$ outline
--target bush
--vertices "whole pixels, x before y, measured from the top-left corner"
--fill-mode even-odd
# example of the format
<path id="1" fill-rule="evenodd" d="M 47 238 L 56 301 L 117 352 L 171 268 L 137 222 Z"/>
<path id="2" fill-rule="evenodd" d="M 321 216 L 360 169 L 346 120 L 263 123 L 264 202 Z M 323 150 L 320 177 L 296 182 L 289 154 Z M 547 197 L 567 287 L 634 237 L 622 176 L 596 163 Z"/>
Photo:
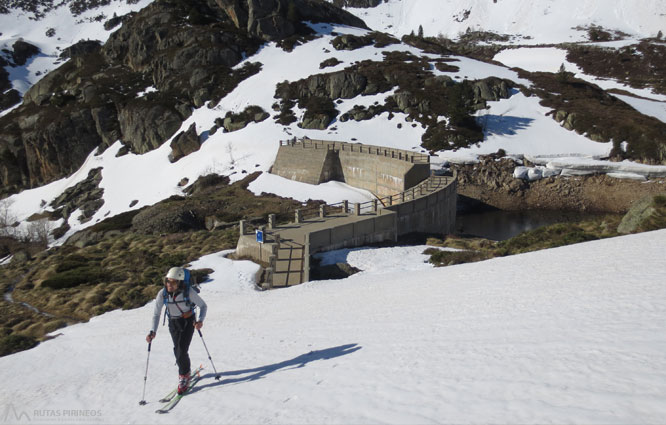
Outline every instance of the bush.
<path id="1" fill-rule="evenodd" d="M 428 248 L 423 253 L 431 256 L 429 262 L 437 267 L 454 265 L 459 264 L 482 261 L 493 257 L 489 253 L 476 251 L 444 251 L 434 248 Z"/>
<path id="2" fill-rule="evenodd" d="M 27 350 L 34 347 L 38 345 L 38 341 L 34 338 L 27 336 L 19 334 L 12 334 L 0 338 L 0 357 L 15 353 L 20 351 Z"/>
<path id="3" fill-rule="evenodd" d="M 104 280 L 107 276 L 106 270 L 101 267 L 94 265 L 89 266 L 83 266 L 56 273 L 42 282 L 43 287 L 54 289 L 61 289 L 70 288 L 85 284 L 91 284 L 98 283 Z"/>

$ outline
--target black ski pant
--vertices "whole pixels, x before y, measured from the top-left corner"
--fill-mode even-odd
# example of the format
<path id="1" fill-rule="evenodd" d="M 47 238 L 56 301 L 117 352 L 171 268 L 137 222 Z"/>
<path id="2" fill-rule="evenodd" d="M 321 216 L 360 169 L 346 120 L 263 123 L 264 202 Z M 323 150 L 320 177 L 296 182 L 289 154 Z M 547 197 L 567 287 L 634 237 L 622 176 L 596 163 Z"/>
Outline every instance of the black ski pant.
<path id="1" fill-rule="evenodd" d="M 188 353 L 189 348 L 194 332 L 194 314 L 188 318 L 174 318 L 169 320 L 169 330 L 175 347 L 173 348 L 180 375 L 186 374 L 190 372 L 190 359 Z"/>

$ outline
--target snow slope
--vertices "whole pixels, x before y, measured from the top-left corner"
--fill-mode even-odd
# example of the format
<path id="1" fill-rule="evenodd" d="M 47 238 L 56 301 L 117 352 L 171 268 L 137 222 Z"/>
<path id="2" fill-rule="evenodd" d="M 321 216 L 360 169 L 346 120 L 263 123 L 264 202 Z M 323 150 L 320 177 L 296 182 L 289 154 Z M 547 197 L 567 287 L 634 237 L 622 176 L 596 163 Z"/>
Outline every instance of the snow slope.
<path id="1" fill-rule="evenodd" d="M 575 27 L 587 27 L 594 25 L 613 30 L 618 30 L 636 37 L 651 37 L 666 29 L 666 3 L 661 0 L 640 0 L 640 7 L 635 0 L 515 0 L 476 0 L 388 0 L 373 9 L 361 9 L 349 8 L 348 10 L 363 19 L 370 28 L 399 35 L 417 33 L 420 25 L 426 36 L 436 36 L 440 34 L 448 38 L 455 39 L 469 29 L 475 31 L 487 31 L 515 36 L 515 40 L 523 44 L 562 43 L 587 40 L 587 31 Z"/>
<path id="2" fill-rule="evenodd" d="M 0 14 L 0 50 L 6 49 L 12 51 L 13 44 L 20 39 L 36 46 L 40 49 L 41 53 L 31 59 L 23 66 L 7 68 L 14 88 L 22 95 L 35 83 L 47 73 L 59 66 L 58 57 L 63 49 L 83 40 L 98 40 L 104 43 L 116 28 L 109 31 L 104 29 L 104 22 L 116 15 L 121 16 L 131 12 L 140 10 L 152 2 L 152 0 L 139 0 L 133 4 L 129 4 L 124 0 L 110 0 L 108 5 L 89 10 L 77 16 L 73 15 L 68 6 L 61 6 L 48 13 L 41 19 L 36 21 L 32 13 L 20 13 Z M 55 34 L 51 36 L 47 35 L 47 31 L 51 28 L 55 30 Z M 94 19 L 101 15 L 105 17 L 100 20 Z"/>
<path id="3" fill-rule="evenodd" d="M 341 26 L 313 25 L 322 37 L 298 46 L 288 54 L 271 42 L 243 62 L 261 62 L 262 68 L 260 72 L 244 81 L 213 108 L 204 106 L 194 111 L 191 117 L 183 122 L 180 130 L 185 130 L 195 123 L 197 132 L 204 141 L 200 150 L 172 164 L 168 161 L 170 139 L 154 151 L 141 155 L 131 154 L 115 157 L 121 146 L 119 142 L 99 155 L 91 154 L 83 166 L 73 175 L 39 188 L 24 191 L 3 201 L 12 217 L 20 221 L 43 209 L 63 191 L 84 179 L 92 168 L 102 167 L 103 206 L 88 223 L 80 223 L 76 211 L 69 219 L 71 230 L 58 241 L 63 242 L 70 235 L 107 217 L 155 203 L 172 195 L 183 193 L 178 184 L 184 177 L 193 183 L 198 177 L 212 172 L 229 176 L 234 182 L 257 170 L 265 172 L 249 187 L 256 193 L 267 192 L 299 200 L 320 199 L 333 203 L 347 199 L 353 202 L 362 202 L 373 198 L 370 193 L 336 183 L 317 186 L 300 184 L 266 173 L 273 164 L 280 140 L 306 136 L 315 139 L 352 141 L 423 152 L 420 143 L 424 130 L 421 126 L 406 121 L 405 114 L 397 114 L 390 120 L 386 112 L 371 120 L 361 121 L 334 122 L 327 130 L 303 130 L 295 124 L 284 127 L 269 119 L 232 133 L 217 132 L 213 135 L 207 134 L 216 119 L 230 111 L 237 113 L 250 105 L 257 105 L 268 111 L 272 110 L 276 83 L 284 81 L 294 81 L 321 72 L 335 72 L 361 60 L 382 60 L 382 51 L 399 50 L 422 56 L 424 52 L 406 45 L 391 45 L 380 49 L 370 46 L 352 51 L 335 51 L 330 45 L 335 33 L 364 34 L 363 30 Z M 464 149 L 440 152 L 432 161 L 436 168 L 447 161 L 474 160 L 479 154 L 492 153 L 501 148 L 511 155 L 556 156 L 561 162 L 566 155 L 573 155 L 577 164 L 581 156 L 596 157 L 607 155 L 611 148 L 610 144 L 597 143 L 563 128 L 547 115 L 549 109 L 539 106 L 537 98 L 527 97 L 516 90 L 510 99 L 489 103 L 491 108 L 478 114 L 486 131 L 486 140 L 481 144 Z M 446 74 L 457 80 L 478 79 L 494 76 L 509 79 L 524 85 L 530 84 L 508 68 L 463 57 L 452 57 L 460 71 Z M 342 115 L 357 105 L 383 103 L 390 92 L 372 96 L 361 96 L 343 101 L 336 106 Z M 342 62 L 336 66 L 320 70 L 319 63 L 333 56 Z M 433 68 L 433 75 L 445 74 Z"/>
<path id="4" fill-rule="evenodd" d="M 313 282 L 284 290 L 260 292 L 251 289 L 256 265 L 226 260 L 219 253 L 205 257 L 193 266 L 214 268 L 211 281 L 203 285 L 202 295 L 210 307 L 203 334 L 221 379 L 216 382 L 201 341 L 195 336 L 191 350 L 192 362 L 206 367 L 203 381 L 168 415 L 155 415 L 159 399 L 177 383 L 169 333 L 161 327 L 152 346 L 146 392 L 147 406 L 140 406 L 147 353 L 145 340 L 153 305 L 129 311 L 115 311 L 58 331 L 60 335 L 31 350 L 0 358 L 0 398 L 5 412 L 0 421 L 16 423 L 513 423 L 658 424 L 666 417 L 666 262 L 663 256 L 666 229 L 446 268 L 414 267 L 414 248 L 357 249 L 347 254 L 348 261 L 367 270 L 344 280 Z M 379 267 L 373 267 L 373 258 L 379 259 Z"/>

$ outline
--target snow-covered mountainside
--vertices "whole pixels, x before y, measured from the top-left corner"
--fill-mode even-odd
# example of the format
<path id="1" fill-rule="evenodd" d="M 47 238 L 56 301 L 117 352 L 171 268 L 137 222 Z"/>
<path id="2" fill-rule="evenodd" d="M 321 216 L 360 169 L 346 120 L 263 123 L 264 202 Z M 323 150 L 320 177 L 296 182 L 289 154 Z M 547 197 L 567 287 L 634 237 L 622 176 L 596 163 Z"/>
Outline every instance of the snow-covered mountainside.
<path id="1" fill-rule="evenodd" d="M 78 124 L 86 142 L 70 154 L 54 145 L 63 133 L 70 134 L 68 127 L 53 130 L 25 127 L 42 118 L 10 119 L 12 123 L 18 122 L 23 135 L 8 142 L 7 155 L 20 159 L 28 156 L 27 166 L 5 167 L 5 183 L 15 181 L 19 186 L 28 179 L 38 182 L 57 174 L 57 166 L 80 156 L 83 166 L 65 178 L 11 197 L 4 204 L 10 216 L 23 223 L 29 216 L 58 208 L 51 203 L 64 191 L 85 179 L 91 170 L 101 167 L 102 206 L 81 216 L 75 209 L 89 209 L 83 205 L 69 207 L 71 214 L 51 225 L 67 229 L 60 241 L 80 229 L 127 210 L 140 208 L 181 192 L 180 182 L 186 179 L 190 182 L 209 172 L 228 175 L 234 182 L 250 172 L 268 170 L 272 164 L 279 140 L 294 137 L 320 138 L 353 141 L 423 151 L 422 140 L 446 125 L 446 112 L 433 111 L 430 126 L 422 120 L 417 124 L 408 105 L 359 120 L 342 118 L 348 113 L 393 101 L 395 93 L 407 90 L 400 85 L 389 90 L 335 99 L 336 115 L 324 130 L 301 128 L 306 111 L 295 105 L 295 122 L 285 123 L 277 116 L 232 132 L 212 131 L 225 116 L 242 113 L 247 106 L 258 106 L 264 111 L 272 111 L 277 101 L 277 84 L 284 81 L 296 82 L 316 74 L 329 75 L 340 72 L 347 72 L 362 61 L 382 61 L 388 52 L 401 52 L 427 61 L 431 77 L 474 81 L 491 77 L 505 79 L 513 85 L 531 88 L 535 83 L 507 68 L 456 55 L 447 56 L 453 68 L 438 70 L 440 56 L 402 43 L 368 45 L 358 48 L 332 47 L 340 34 L 362 37 L 369 33 L 365 30 L 327 25 L 311 25 L 315 32 L 314 39 L 304 39 L 288 52 L 273 43 L 264 44 L 259 51 L 238 62 L 230 72 L 241 72 L 253 63 L 261 66 L 215 104 L 196 106 L 199 90 L 189 91 L 195 97 L 191 112 L 179 107 L 151 122 L 155 109 L 143 113 L 134 106 L 172 96 L 167 70 L 153 69 L 153 76 L 146 75 L 144 60 L 127 56 L 124 60 L 143 79 L 132 89 L 121 83 L 104 97 L 114 99 L 123 89 L 131 102 L 113 100 L 111 108 L 83 109 L 81 117 L 91 113 L 90 128 L 84 119 Z M 468 160 L 503 148 L 509 155 L 552 156 L 574 155 L 577 163 L 581 155 L 597 158 L 608 156 L 614 145 L 590 140 L 585 129 L 572 131 L 551 118 L 553 108 L 539 105 L 540 99 L 513 89 L 507 99 L 486 102 L 488 107 L 476 113 L 483 130 L 483 142 L 454 150 L 440 150 L 433 158 L 433 164 L 459 159 Z M 27 13 L 0 14 L 3 26 L 2 42 L 7 50 L 19 37 L 39 47 L 41 53 L 22 66 L 8 66 L 12 85 L 22 94 L 58 61 L 57 55 L 65 46 L 82 38 L 105 41 L 118 27 L 107 29 L 93 17 L 103 15 L 107 18 L 141 8 L 146 2 L 133 4 L 118 1 L 75 17 L 68 15 L 68 8 L 58 8 L 36 21 Z M 253 190 L 271 192 L 300 199 L 323 199 L 333 202 L 346 198 L 355 199 L 355 192 L 338 192 L 330 197 L 322 188 L 275 183 L 276 177 L 264 173 L 252 186 Z M 497 56 L 508 65 L 552 72 L 558 64 L 564 64 L 579 77 L 601 84 L 601 80 L 578 69 L 566 60 L 564 51 L 546 52 L 547 61 L 534 62 L 533 68 L 522 64 L 525 59 L 535 57 L 533 50 Z M 648 89 L 634 89 L 624 84 L 605 79 L 603 87 L 621 89 L 640 96 L 630 98 L 631 105 L 648 116 L 663 120 L 666 96 Z M 363 9 L 361 16 L 374 26 L 373 20 L 385 15 L 383 8 L 404 8 L 400 16 L 417 18 L 438 9 L 425 2 L 385 2 L 374 9 Z M 85 73 L 61 94 L 49 94 L 53 84 L 32 91 L 30 102 L 48 106 L 70 101 L 72 89 L 86 102 Z M 202 147 L 174 163 L 169 162 L 175 140 L 192 127 Z M 505 1 L 485 6 L 511 10 L 519 5 L 524 13 L 542 14 L 541 8 L 554 6 Z M 103 52 L 106 58 L 118 56 L 122 37 L 132 44 L 133 32 L 119 36 L 126 24 L 115 35 L 115 44 L 106 43 Z M 649 2 L 632 13 L 645 13 L 644 23 L 652 22 L 660 13 L 661 2 Z M 18 149 L 22 138 L 26 147 L 46 139 L 48 155 L 30 159 L 31 151 Z M 587 10 L 588 24 L 603 18 L 589 18 L 594 11 L 603 9 L 595 2 L 584 2 L 575 8 L 558 6 L 558 10 Z M 110 146 L 102 155 L 86 155 L 85 147 L 97 143 Z M 461 6 L 463 2 L 444 2 L 443 14 Z M 641 165 L 624 170 L 623 165 L 613 165 L 615 172 L 640 171 Z M 53 37 L 45 35 L 44 28 L 52 26 L 57 30 Z M 616 1 L 609 9 L 620 11 L 625 3 Z M 134 123 L 132 116 L 142 116 L 147 129 L 140 129 L 142 119 Z M 118 155 L 129 144 L 131 152 L 123 156 Z M 475 12 L 481 5 L 471 1 L 471 7 Z M 625 30 L 632 20 L 628 18 L 620 29 Z M 184 68 L 183 77 L 189 78 L 189 68 Z M 523 25 L 531 20 L 514 18 Z M 565 32 L 560 32 L 559 40 L 566 39 Z M 331 66 L 322 65 L 329 60 L 335 60 Z M 539 21 L 538 27 L 548 27 L 545 22 Z M 569 20 L 568 28 L 577 24 Z M 102 79 L 112 78 L 100 73 Z M 116 113 L 120 124 L 114 123 Z M 15 129 L 8 132 L 14 138 Z"/>
<path id="2" fill-rule="evenodd" d="M 425 36 L 443 35 L 448 38 L 456 38 L 468 31 L 484 31 L 513 36 L 513 42 L 525 44 L 536 44 L 587 41 L 587 30 L 595 26 L 641 38 L 653 37 L 660 31 L 666 31 L 666 4 L 659 0 L 647 0 L 638 3 L 628 0 L 386 0 L 381 2 L 374 8 L 347 8 L 368 23 L 371 28 L 401 36 L 412 32 L 417 33 L 420 25 Z"/>
<path id="3" fill-rule="evenodd" d="M 281 140 L 297 138 L 341 140 L 429 153 L 434 171 L 469 170 L 460 176 L 459 191 L 478 176 L 494 195 L 525 199 L 529 188 L 540 188 L 542 198 L 585 196 L 575 189 L 592 180 L 594 195 L 631 204 L 641 193 L 658 194 L 666 187 L 666 45 L 660 32 L 666 19 L 664 1 L 580 0 L 390 0 L 386 1 L 244 0 L 44 0 L 0 2 L 0 258 L 0 351 L 0 423 L 661 423 L 666 415 L 666 296 L 663 230 L 434 269 L 421 245 L 337 251 L 320 255 L 321 265 L 344 262 L 362 271 L 342 280 L 316 281 L 282 290 L 257 291 L 261 266 L 225 257 L 237 240 L 235 220 L 273 213 L 294 217 L 290 208 L 312 200 L 364 202 L 375 195 L 339 182 L 313 186 L 269 174 Z M 168 331 L 161 327 L 152 348 L 146 382 L 146 340 L 154 297 L 166 268 L 186 263 L 209 277 L 201 291 L 210 308 L 202 333 L 222 380 L 215 381 L 207 353 L 196 334 L 190 352 L 194 363 L 205 366 L 203 380 L 169 415 L 156 415 L 157 400 L 174 387 L 176 374 Z M 618 234 L 612 217 L 599 224 L 605 236 Z M 499 163 L 507 178 L 501 185 L 489 172 Z M 210 216 L 228 226 L 206 231 Z M 592 236 L 577 228 L 572 240 L 589 240 Z M 147 406 L 138 405 L 145 381 Z"/>

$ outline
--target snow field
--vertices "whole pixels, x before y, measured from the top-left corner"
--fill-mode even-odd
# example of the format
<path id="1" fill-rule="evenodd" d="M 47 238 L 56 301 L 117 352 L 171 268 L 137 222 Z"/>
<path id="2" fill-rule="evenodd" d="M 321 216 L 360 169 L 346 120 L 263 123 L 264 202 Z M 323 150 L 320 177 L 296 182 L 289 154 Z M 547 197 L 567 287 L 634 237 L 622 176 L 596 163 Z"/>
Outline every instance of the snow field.
<path id="1" fill-rule="evenodd" d="M 364 266 L 379 258 L 378 266 L 344 280 L 313 282 L 283 290 L 260 292 L 252 290 L 256 264 L 225 260 L 221 253 L 204 257 L 192 267 L 212 267 L 216 270 L 201 292 L 210 307 L 203 334 L 222 380 L 215 381 L 203 347 L 196 334 L 190 352 L 194 364 L 204 363 L 206 374 L 195 392 L 188 396 L 169 415 L 156 415 L 157 400 L 175 385 L 176 374 L 168 331 L 161 327 L 153 344 L 148 375 L 147 406 L 139 406 L 145 368 L 145 340 L 153 305 L 130 311 L 115 311 L 58 331 L 64 334 L 31 350 L 0 359 L 0 371 L 33 368 L 30 374 L 3 373 L 2 398 L 23 409 L 101 409 L 103 423 L 181 423 L 188 420 L 200 423 L 569 423 L 660 423 L 666 413 L 666 287 L 662 278 L 666 268 L 662 253 L 666 232 L 662 230 L 451 267 L 414 269 L 414 247 L 355 250 L 346 255 L 351 265 Z"/>

